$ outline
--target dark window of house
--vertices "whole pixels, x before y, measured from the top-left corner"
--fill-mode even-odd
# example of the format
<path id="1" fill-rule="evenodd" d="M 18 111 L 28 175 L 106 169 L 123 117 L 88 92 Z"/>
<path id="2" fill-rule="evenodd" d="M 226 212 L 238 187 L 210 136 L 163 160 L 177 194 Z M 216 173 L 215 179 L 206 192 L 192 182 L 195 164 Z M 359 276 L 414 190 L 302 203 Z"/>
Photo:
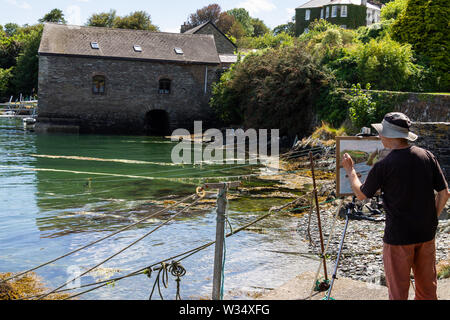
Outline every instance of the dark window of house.
<path id="1" fill-rule="evenodd" d="M 159 82 L 159 93 L 162 94 L 170 94 L 171 88 L 171 80 L 167 79 L 161 79 Z"/>
<path id="2" fill-rule="evenodd" d="M 105 77 L 103 76 L 94 76 L 93 78 L 93 82 L 92 86 L 93 94 L 97 94 L 102 95 L 100 94 L 105 94 Z"/>

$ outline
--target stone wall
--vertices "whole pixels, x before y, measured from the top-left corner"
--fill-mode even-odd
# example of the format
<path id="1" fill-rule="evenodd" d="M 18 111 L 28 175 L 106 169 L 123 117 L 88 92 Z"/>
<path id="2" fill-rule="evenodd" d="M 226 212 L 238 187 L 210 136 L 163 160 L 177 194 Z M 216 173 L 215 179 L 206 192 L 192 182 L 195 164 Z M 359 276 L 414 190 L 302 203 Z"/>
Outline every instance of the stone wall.
<path id="1" fill-rule="evenodd" d="M 432 152 L 437 158 L 440 164 L 448 182 L 450 183 L 450 122 L 415 122 L 412 127 L 411 130 L 419 136 L 418 140 L 415 143 L 416 145 L 424 148 Z"/>
<path id="2" fill-rule="evenodd" d="M 217 66 L 167 63 L 154 62 L 58 56 L 41 56 L 39 58 L 39 102 L 37 130 L 53 127 L 55 129 L 67 127 L 73 132 L 78 126 L 80 132 L 134 133 L 139 134 L 146 133 L 146 114 L 153 110 L 163 110 L 167 112 L 171 130 L 179 128 L 192 129 L 194 120 L 201 120 L 207 123 L 213 121 L 214 116 L 208 104 L 211 94 L 211 85 L 216 79 Z M 103 75 L 106 80 L 106 94 L 96 96 L 92 91 L 92 78 L 96 75 Z M 172 81 L 170 94 L 159 94 L 159 81 L 163 77 Z M 207 74 L 206 85 L 207 90 L 205 94 L 205 78 Z"/>
<path id="3" fill-rule="evenodd" d="M 406 93 L 397 93 L 404 95 L 405 98 L 394 107 L 395 111 L 399 111 L 408 115 L 413 121 L 422 122 L 439 122 L 443 121 L 448 122 L 450 121 L 450 95 L 434 94 Z"/>

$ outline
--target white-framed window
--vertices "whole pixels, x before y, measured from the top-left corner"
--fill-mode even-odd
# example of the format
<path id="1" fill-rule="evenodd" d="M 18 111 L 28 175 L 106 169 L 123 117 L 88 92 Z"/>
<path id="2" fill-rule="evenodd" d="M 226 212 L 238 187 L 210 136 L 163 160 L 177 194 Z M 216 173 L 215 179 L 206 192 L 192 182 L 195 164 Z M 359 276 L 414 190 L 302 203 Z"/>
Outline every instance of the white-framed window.
<path id="1" fill-rule="evenodd" d="M 321 8 L 320 15 L 320 19 L 323 19 L 324 17 L 324 10 L 325 9 Z"/>
<path id="2" fill-rule="evenodd" d="M 332 17 L 337 17 L 337 6 L 332 6 Z"/>
<path id="3" fill-rule="evenodd" d="M 329 7 L 326 7 L 326 11 L 325 15 L 326 13 L 326 18 L 330 17 L 329 16 Z"/>
<path id="4" fill-rule="evenodd" d="M 306 21 L 310 20 L 310 12 L 312 12 L 308 9 L 306 9 L 305 12 L 305 19 Z"/>
<path id="5" fill-rule="evenodd" d="M 343 17 L 347 17 L 347 7 L 346 5 L 342 5 L 341 8 L 341 12 L 340 16 Z"/>

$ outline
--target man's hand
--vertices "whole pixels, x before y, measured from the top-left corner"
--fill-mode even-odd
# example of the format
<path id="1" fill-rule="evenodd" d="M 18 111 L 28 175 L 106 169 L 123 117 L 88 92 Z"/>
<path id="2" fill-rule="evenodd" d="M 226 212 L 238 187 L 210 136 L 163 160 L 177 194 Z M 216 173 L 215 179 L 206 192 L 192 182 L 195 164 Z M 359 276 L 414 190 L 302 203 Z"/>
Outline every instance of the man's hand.
<path id="1" fill-rule="evenodd" d="M 349 176 L 354 167 L 354 162 L 350 155 L 347 153 L 346 152 L 343 156 L 342 161 L 342 165 L 346 171 Z"/>

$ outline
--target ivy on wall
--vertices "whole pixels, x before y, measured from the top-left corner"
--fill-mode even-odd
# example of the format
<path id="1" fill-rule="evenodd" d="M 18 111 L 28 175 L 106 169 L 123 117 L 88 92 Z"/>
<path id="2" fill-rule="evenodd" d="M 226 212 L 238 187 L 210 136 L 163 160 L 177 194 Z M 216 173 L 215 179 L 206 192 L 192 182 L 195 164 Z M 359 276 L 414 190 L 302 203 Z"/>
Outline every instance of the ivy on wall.
<path id="1" fill-rule="evenodd" d="M 297 36 L 303 33 L 306 27 L 308 29 L 309 24 L 315 20 L 320 18 L 320 13 L 323 7 L 325 17 L 325 14 L 326 7 L 329 7 L 329 12 L 330 16 L 324 19 L 331 23 L 338 25 L 345 25 L 349 29 L 355 29 L 361 26 L 366 26 L 366 17 L 367 11 L 365 6 L 353 5 L 347 5 L 347 17 L 341 17 L 340 6 L 338 6 L 337 17 L 331 17 L 332 9 L 332 5 L 322 7 L 305 9 L 306 8 L 296 9 L 296 34 Z M 306 10 L 310 10 L 310 19 L 305 21 Z"/>

